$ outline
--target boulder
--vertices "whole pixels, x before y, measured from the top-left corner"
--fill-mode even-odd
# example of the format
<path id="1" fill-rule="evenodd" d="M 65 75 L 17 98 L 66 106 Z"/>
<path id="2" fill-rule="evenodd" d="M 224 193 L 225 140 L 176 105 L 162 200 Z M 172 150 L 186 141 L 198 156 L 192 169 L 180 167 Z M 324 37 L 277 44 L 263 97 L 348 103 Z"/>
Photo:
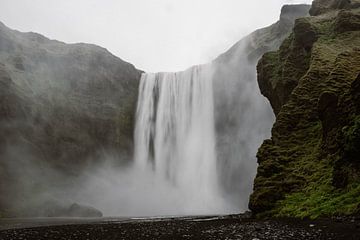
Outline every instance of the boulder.
<path id="1" fill-rule="evenodd" d="M 57 201 L 47 201 L 41 206 L 34 207 L 34 208 L 30 214 L 30 215 L 42 217 L 85 217 L 83 218 L 92 217 L 101 217 L 103 216 L 102 212 L 97 209 L 93 207 L 76 203 L 71 204 L 67 204 L 61 203 Z"/>
<path id="2" fill-rule="evenodd" d="M 67 212 L 67 216 L 74 217 L 101 217 L 103 216 L 102 212 L 90 206 L 82 205 L 75 203 L 74 203 L 68 208 Z"/>

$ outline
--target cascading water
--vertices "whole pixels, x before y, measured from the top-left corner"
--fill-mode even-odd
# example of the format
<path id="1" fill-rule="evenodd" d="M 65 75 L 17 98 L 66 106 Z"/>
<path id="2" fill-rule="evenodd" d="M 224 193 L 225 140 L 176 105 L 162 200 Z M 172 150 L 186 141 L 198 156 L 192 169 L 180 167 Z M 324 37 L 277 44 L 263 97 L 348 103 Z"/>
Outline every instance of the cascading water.
<path id="1" fill-rule="evenodd" d="M 106 215 L 133 216 L 216 214 L 239 213 L 247 210 L 248 199 L 252 189 L 253 180 L 256 173 L 256 152 L 263 139 L 268 138 L 273 121 L 272 111 L 265 99 L 259 93 L 256 78 L 256 62 L 250 62 L 247 53 L 253 38 L 250 38 L 238 45 L 233 55 L 224 55 L 224 57 L 209 64 L 193 67 L 183 72 L 171 73 L 144 73 L 140 81 L 135 131 L 135 150 L 134 161 L 119 168 L 106 165 L 94 174 L 97 177 L 87 181 L 88 191 L 93 197 L 94 185 L 100 191 L 89 205 L 99 206 Z"/>
<path id="2" fill-rule="evenodd" d="M 216 163 L 213 95 L 211 69 L 209 65 L 193 67 L 183 72 L 171 73 L 147 73 L 142 75 L 139 93 L 135 134 L 135 160 L 136 168 L 145 171 L 152 171 L 155 178 L 154 184 L 167 182 L 177 194 L 177 198 L 183 203 L 179 214 L 210 213 L 224 212 L 224 204 L 219 190 Z"/>

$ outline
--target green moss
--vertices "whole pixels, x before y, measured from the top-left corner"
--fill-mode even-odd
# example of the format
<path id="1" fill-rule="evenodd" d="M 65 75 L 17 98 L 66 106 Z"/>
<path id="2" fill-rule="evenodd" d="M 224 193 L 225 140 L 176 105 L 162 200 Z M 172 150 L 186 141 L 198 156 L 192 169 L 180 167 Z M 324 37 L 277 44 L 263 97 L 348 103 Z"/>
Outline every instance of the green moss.
<path id="1" fill-rule="evenodd" d="M 264 55 L 265 59 L 266 57 L 266 62 L 269 66 L 268 65 L 269 69 L 272 69 L 272 71 L 270 71 L 270 79 L 278 80 L 278 75 L 279 75 L 281 71 L 279 61 L 279 54 L 276 52 L 269 52 Z M 271 82 L 273 88 L 275 87 L 276 83 L 277 82 Z"/>
<path id="2" fill-rule="evenodd" d="M 291 170 L 293 175 L 298 174 L 306 179 L 304 186 L 299 188 L 293 193 L 286 194 L 285 199 L 278 202 L 272 212 L 275 216 L 282 217 L 287 216 L 304 218 L 308 217 L 313 219 L 322 216 L 346 215 L 355 213 L 360 205 L 360 182 L 351 184 L 344 189 L 337 189 L 332 185 L 333 171 L 332 163 L 339 157 L 336 154 L 323 157 L 321 152 L 320 141 L 316 144 L 316 138 L 312 138 L 315 142 L 310 141 L 307 145 L 309 153 L 290 164 L 288 170 Z M 360 122 L 360 118 L 357 117 L 353 126 L 346 130 L 348 138 L 353 139 L 354 135 L 358 137 Z M 310 129 L 315 130 L 319 127 L 315 125 Z M 350 149 L 354 149 L 352 144 Z"/>
<path id="3" fill-rule="evenodd" d="M 354 184 L 343 190 L 336 189 L 327 181 L 325 181 L 321 184 L 317 183 L 309 186 L 302 191 L 289 195 L 283 200 L 278 203 L 276 211 L 277 212 L 276 216 L 289 216 L 302 218 L 307 217 L 314 219 L 320 216 L 325 216 L 348 215 L 356 212 L 360 202 L 360 183 Z"/>
<path id="4" fill-rule="evenodd" d="M 356 115 L 358 116 L 355 116 L 351 125 L 343 128 L 344 140 L 345 138 L 344 150 L 346 155 L 353 158 L 360 156 L 360 115 Z"/>
<path id="5" fill-rule="evenodd" d="M 357 76 L 360 70 L 360 58 L 358 47 L 360 43 L 360 31 L 350 31 L 342 32 L 336 31 L 336 14 L 332 15 L 313 17 L 298 21 L 297 32 L 284 41 L 279 51 L 265 54 L 258 67 L 259 73 L 259 84 L 263 93 L 270 101 L 277 116 L 272 132 L 272 140 L 266 140 L 258 151 L 258 173 L 254 183 L 254 192 L 251 196 L 249 207 L 259 216 L 283 216 L 315 218 L 321 216 L 327 216 L 352 214 L 359 211 L 360 201 L 360 168 L 358 160 L 360 153 L 360 115 L 354 116 L 356 111 L 351 94 L 351 83 Z M 320 120 L 318 104 L 320 96 L 325 92 L 333 92 L 337 98 L 336 107 L 329 107 L 325 109 L 327 117 Z M 314 30 L 316 34 L 315 39 L 313 34 Z"/>

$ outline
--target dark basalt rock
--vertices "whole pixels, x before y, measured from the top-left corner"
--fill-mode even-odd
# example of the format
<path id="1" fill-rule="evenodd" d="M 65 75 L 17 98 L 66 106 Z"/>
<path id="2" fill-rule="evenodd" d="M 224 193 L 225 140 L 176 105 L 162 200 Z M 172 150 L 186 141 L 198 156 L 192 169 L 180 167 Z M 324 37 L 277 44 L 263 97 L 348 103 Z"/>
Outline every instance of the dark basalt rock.
<path id="1" fill-rule="evenodd" d="M 326 143 L 326 141 L 331 130 L 335 128 L 339 124 L 339 120 L 338 116 L 339 112 L 337 108 L 338 101 L 338 97 L 335 93 L 331 92 L 326 92 L 322 93 L 319 99 L 318 106 L 319 117 L 322 123 L 323 139 L 324 144 L 327 144 L 329 149 L 329 144 Z"/>
<path id="2" fill-rule="evenodd" d="M 334 165 L 333 174 L 332 184 L 337 188 L 344 188 L 353 182 L 357 182 L 360 177 L 360 162 L 359 158 L 360 154 L 360 117 L 358 114 L 348 126 L 343 126 L 342 132 L 344 136 L 344 140 L 343 145 L 341 149 L 341 154 L 339 159 L 335 161 Z"/>
<path id="3" fill-rule="evenodd" d="M 310 51 L 314 43 L 317 39 L 317 35 L 316 31 L 307 18 L 296 19 L 295 24 L 294 29 L 293 29 L 295 41 L 297 41 L 306 51 Z"/>
<path id="4" fill-rule="evenodd" d="M 273 127 L 271 140 L 266 140 L 260 148 L 257 155 L 259 165 L 257 175 L 254 182 L 254 191 L 250 198 L 249 208 L 257 214 L 266 214 L 279 216 L 314 217 L 355 213 L 360 200 L 358 193 L 360 188 L 360 166 L 359 161 L 360 151 L 360 122 L 359 111 L 360 33 L 357 24 L 360 9 L 355 9 L 355 0 L 349 3 L 342 1 L 318 0 L 314 1 L 311 12 L 314 16 L 297 20 L 292 35 L 284 41 L 279 51 L 266 53 L 258 63 L 258 80 L 261 93 L 269 99 L 276 115 L 276 121 Z"/>
<path id="5" fill-rule="evenodd" d="M 357 76 L 357 78 L 352 82 L 351 87 L 352 90 L 351 93 L 354 100 L 355 106 L 356 104 L 357 113 L 360 114 L 360 72 Z"/>
<path id="6" fill-rule="evenodd" d="M 289 36 L 294 24 L 296 18 L 306 16 L 308 16 L 309 5 L 300 4 L 298 5 L 286 5 L 282 7 L 279 21 L 265 28 L 257 30 L 244 38 L 231 47 L 228 51 L 216 58 L 213 63 L 214 71 L 214 96 L 215 124 L 217 136 L 217 145 L 218 161 L 221 162 L 219 172 L 219 176 L 223 189 L 237 198 L 242 208 L 246 208 L 247 201 L 243 196 L 250 195 L 252 186 L 252 176 L 256 165 L 255 152 L 262 139 L 262 135 L 268 134 L 268 130 L 272 123 L 274 117 L 271 109 L 265 99 L 261 99 L 261 97 L 256 89 L 256 65 L 258 61 L 265 52 L 278 49 L 282 41 Z M 255 132 L 248 127 L 249 119 L 258 119 L 252 123 L 252 129 L 259 129 Z M 239 174 L 239 172 L 248 172 L 248 174 Z M 241 183 L 234 187 L 234 182 Z M 244 133 L 248 130 L 250 134 Z M 241 153 L 237 154 L 237 151 L 241 151 Z"/>
<path id="7" fill-rule="evenodd" d="M 348 31 L 359 31 L 360 29 L 360 16 L 357 14 L 352 13 L 351 11 L 342 10 L 338 13 L 338 17 L 336 18 L 335 25 L 335 31 L 338 33 L 342 33 Z"/>
<path id="8" fill-rule="evenodd" d="M 265 96 L 269 98 L 271 98 L 270 102 L 273 109 L 276 115 L 279 112 L 282 105 L 281 96 L 276 94 L 271 94 L 274 90 L 275 88 L 270 80 L 269 82 L 268 79 L 272 79 L 270 75 L 275 74 L 277 73 L 275 72 L 270 71 L 270 69 L 274 69 L 276 64 L 277 64 L 277 55 L 271 52 L 268 53 L 264 54 L 263 56 L 258 63 L 257 67 L 258 77 L 258 82 L 261 93 Z"/>
<path id="9" fill-rule="evenodd" d="M 29 214 L 30 216 L 45 217 L 82 217 L 86 218 L 91 217 L 101 217 L 103 216 L 102 212 L 93 207 L 80 204 L 76 203 L 74 203 L 70 205 L 62 204 L 56 201 L 47 201 L 41 206 L 37 207 L 37 209 L 30 210 Z"/>
<path id="10" fill-rule="evenodd" d="M 308 48 L 311 48 L 311 44 L 305 40 L 303 41 L 299 40 L 300 36 L 296 39 L 293 33 L 283 44 L 278 52 L 270 52 L 263 55 L 257 66 L 258 76 L 258 82 L 261 93 L 268 98 L 276 116 L 280 112 L 281 108 L 288 100 L 293 90 L 298 84 L 298 82 L 303 75 L 308 69 L 310 52 Z M 298 35 L 301 34 L 299 30 Z M 299 21 L 295 22 L 299 24 Z M 308 39 L 305 36 L 304 39 Z"/>
<path id="11" fill-rule="evenodd" d="M 332 10 L 344 9 L 348 9 L 355 8 L 359 7 L 359 1 L 355 0 L 314 0 L 312 4 L 312 6 L 310 10 L 310 15 L 315 16 L 320 15 Z"/>
<path id="12" fill-rule="evenodd" d="M 6 206 L 10 210 L 15 203 L 22 203 L 27 201 L 27 193 L 41 189 L 46 189 L 49 179 L 41 178 L 50 169 L 70 179 L 80 175 L 84 169 L 98 163 L 102 159 L 104 152 L 109 152 L 126 160 L 132 158 L 134 120 L 139 82 L 142 72 L 138 70 L 132 65 L 118 58 L 103 48 L 94 45 L 81 43 L 77 44 L 67 44 L 47 38 L 39 34 L 33 33 L 23 33 L 9 29 L 4 24 L 0 23 L 0 206 Z M 31 171 L 20 172 L 15 166 L 21 166 L 25 163 L 38 172 L 37 176 L 30 176 Z M 34 179 L 31 187 L 26 179 Z M 13 193 L 12 189 L 17 189 L 17 193 Z"/>
<path id="13" fill-rule="evenodd" d="M 102 217 L 103 215 L 100 211 L 92 207 L 83 205 L 80 205 L 76 203 L 73 203 L 69 208 L 67 212 L 67 215 L 71 217 Z"/>

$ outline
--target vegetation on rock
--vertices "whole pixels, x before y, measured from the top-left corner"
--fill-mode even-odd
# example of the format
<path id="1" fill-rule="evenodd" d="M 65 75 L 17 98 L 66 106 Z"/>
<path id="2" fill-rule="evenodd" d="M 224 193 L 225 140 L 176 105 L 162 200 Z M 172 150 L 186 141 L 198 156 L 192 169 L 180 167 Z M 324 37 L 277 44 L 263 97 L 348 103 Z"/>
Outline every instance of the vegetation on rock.
<path id="1" fill-rule="evenodd" d="M 342 6 L 341 1 L 326 1 L 319 0 L 314 2 L 310 13 L 315 16 L 299 19 L 295 23 L 293 34 L 282 45 L 279 51 L 265 54 L 258 64 L 258 80 L 261 91 L 270 101 L 277 117 L 272 130 L 272 138 L 264 141 L 258 152 L 258 171 L 249 205 L 250 209 L 260 215 L 307 217 L 329 216 L 355 213 L 359 211 L 360 201 L 359 127 L 359 101 L 360 43 L 360 10 L 356 0 Z"/>

